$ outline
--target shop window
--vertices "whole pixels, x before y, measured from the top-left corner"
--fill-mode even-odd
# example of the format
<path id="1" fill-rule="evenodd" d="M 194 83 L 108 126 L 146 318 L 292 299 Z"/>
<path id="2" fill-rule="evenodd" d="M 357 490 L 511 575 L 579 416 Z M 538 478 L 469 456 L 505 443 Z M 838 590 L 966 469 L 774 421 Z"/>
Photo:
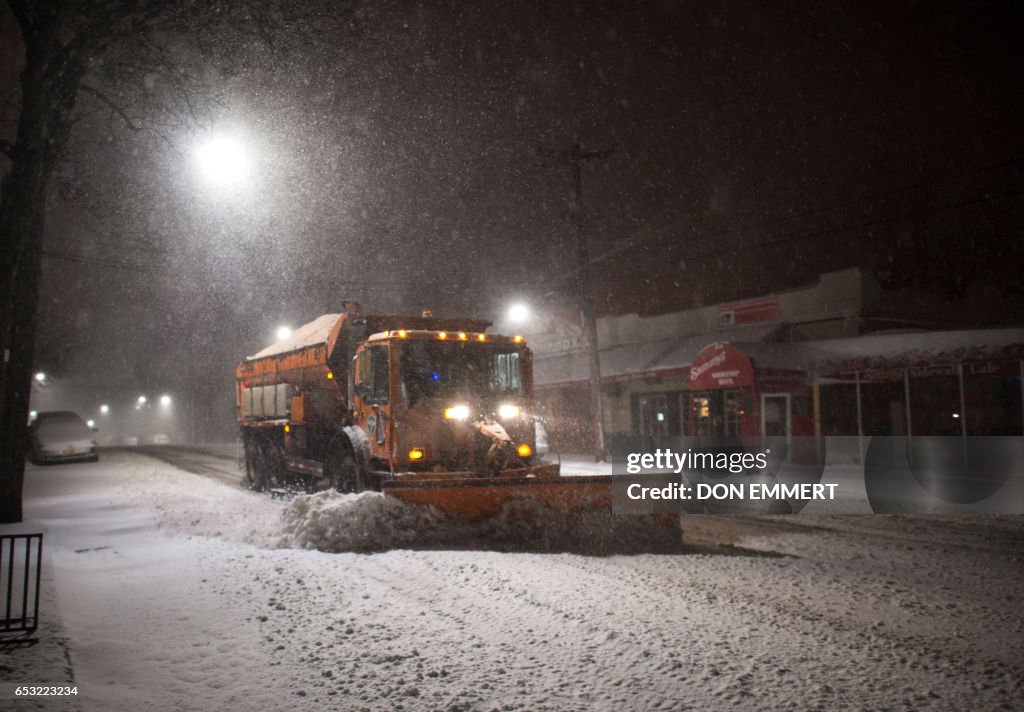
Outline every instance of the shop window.
<path id="1" fill-rule="evenodd" d="M 954 436 L 961 435 L 961 408 L 959 382 L 958 376 L 954 373 L 950 375 L 939 375 L 910 378 L 910 434 L 926 436 Z"/>
<path id="2" fill-rule="evenodd" d="M 863 429 L 864 435 L 906 435 L 905 419 L 904 384 L 902 380 L 879 382 L 866 382 L 861 384 L 861 400 Z M 855 401 L 850 406 L 856 408 Z"/>
<path id="3" fill-rule="evenodd" d="M 744 404 L 739 390 L 731 389 L 729 390 L 712 390 L 695 392 L 691 399 L 690 417 L 692 418 L 694 434 L 702 436 L 739 436 L 741 419 L 744 413 Z"/>
<path id="4" fill-rule="evenodd" d="M 840 435 L 849 436 L 858 434 L 857 413 L 857 391 L 855 383 L 821 385 L 820 390 L 821 424 L 823 435 Z"/>
<path id="5" fill-rule="evenodd" d="M 966 410 L 965 414 L 968 435 L 1022 435 L 1021 391 L 1020 375 L 987 374 L 971 374 L 969 367 L 965 365 L 964 386 Z"/>
<path id="6" fill-rule="evenodd" d="M 666 394 L 651 394 L 638 397 L 639 417 L 639 435 L 644 436 L 669 436 L 668 407 L 668 400 Z"/>
<path id="7" fill-rule="evenodd" d="M 687 431 L 683 429 L 686 416 L 688 401 L 686 392 L 676 391 L 634 394 L 632 398 L 632 408 L 634 432 L 642 436 L 675 436 L 686 434 Z"/>

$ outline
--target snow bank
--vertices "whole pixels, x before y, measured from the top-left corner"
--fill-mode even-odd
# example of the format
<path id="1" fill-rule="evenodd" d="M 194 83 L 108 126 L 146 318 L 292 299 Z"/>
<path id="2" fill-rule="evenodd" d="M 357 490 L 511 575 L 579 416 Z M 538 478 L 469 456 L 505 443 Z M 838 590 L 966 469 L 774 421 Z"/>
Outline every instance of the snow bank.
<path id="1" fill-rule="evenodd" d="M 568 551 L 604 554 L 678 549 L 679 527 L 668 527 L 641 517 L 612 515 L 608 512 L 589 512 L 567 515 L 526 498 L 514 500 L 506 504 L 498 516 L 480 521 L 451 518 L 433 508 L 408 504 L 380 493 L 340 494 L 331 490 L 315 494 L 296 496 L 282 513 L 280 547 L 309 548 L 330 552 L 350 551 L 359 552 L 385 551 L 395 549 L 494 549 L 506 551 Z"/>
<path id="2" fill-rule="evenodd" d="M 443 517 L 434 510 L 409 506 L 399 501 L 379 493 L 342 494 L 330 490 L 314 494 L 296 496 L 281 514 L 280 547 L 307 548 L 328 551 L 378 551 L 393 548 L 410 548 L 419 542 L 422 532 L 444 529 Z"/>

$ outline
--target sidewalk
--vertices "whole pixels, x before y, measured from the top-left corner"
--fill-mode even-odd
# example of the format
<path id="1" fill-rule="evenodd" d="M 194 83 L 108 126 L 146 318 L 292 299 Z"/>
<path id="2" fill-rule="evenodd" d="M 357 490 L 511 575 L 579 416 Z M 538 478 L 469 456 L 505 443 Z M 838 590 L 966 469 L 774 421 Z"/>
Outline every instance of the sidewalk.
<path id="1" fill-rule="evenodd" d="M 14 525 L 0 525 L 0 534 L 11 534 L 44 532 L 42 569 L 40 587 L 39 628 L 30 635 L 0 637 L 0 682 L 29 685 L 74 685 L 74 675 L 67 649 L 67 638 L 58 607 L 53 562 L 47 547 L 46 527 L 30 520 Z M 67 697 L 5 700 L 1 704 L 5 709 L 24 710 L 82 710 L 77 698 Z"/>

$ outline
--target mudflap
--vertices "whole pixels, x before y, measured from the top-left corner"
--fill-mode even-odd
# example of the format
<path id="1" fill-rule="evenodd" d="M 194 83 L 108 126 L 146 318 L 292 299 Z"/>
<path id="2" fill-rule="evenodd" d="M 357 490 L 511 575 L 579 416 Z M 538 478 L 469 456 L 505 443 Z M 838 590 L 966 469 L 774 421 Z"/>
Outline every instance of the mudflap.
<path id="1" fill-rule="evenodd" d="M 672 514 L 614 514 L 612 506 L 612 479 L 607 476 L 563 477 L 541 467 L 527 472 L 519 471 L 514 475 L 480 476 L 469 473 L 410 473 L 397 476 L 384 482 L 382 488 L 385 494 L 416 506 L 432 507 L 447 517 L 467 524 L 492 547 L 500 550 L 567 551 L 600 555 L 622 553 L 667 553 L 681 550 L 682 538 L 679 516 Z"/>

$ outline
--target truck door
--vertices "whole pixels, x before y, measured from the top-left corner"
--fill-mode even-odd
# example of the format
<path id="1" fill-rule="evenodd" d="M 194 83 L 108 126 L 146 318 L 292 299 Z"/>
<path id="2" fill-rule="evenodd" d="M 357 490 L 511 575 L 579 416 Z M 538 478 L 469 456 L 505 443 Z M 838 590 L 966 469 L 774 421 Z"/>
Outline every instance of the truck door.
<path id="1" fill-rule="evenodd" d="M 389 350 L 387 345 L 377 344 L 365 347 L 356 355 L 354 387 L 354 416 L 357 424 L 364 429 L 370 439 L 372 456 L 388 460 L 390 423 L 389 400 Z"/>

